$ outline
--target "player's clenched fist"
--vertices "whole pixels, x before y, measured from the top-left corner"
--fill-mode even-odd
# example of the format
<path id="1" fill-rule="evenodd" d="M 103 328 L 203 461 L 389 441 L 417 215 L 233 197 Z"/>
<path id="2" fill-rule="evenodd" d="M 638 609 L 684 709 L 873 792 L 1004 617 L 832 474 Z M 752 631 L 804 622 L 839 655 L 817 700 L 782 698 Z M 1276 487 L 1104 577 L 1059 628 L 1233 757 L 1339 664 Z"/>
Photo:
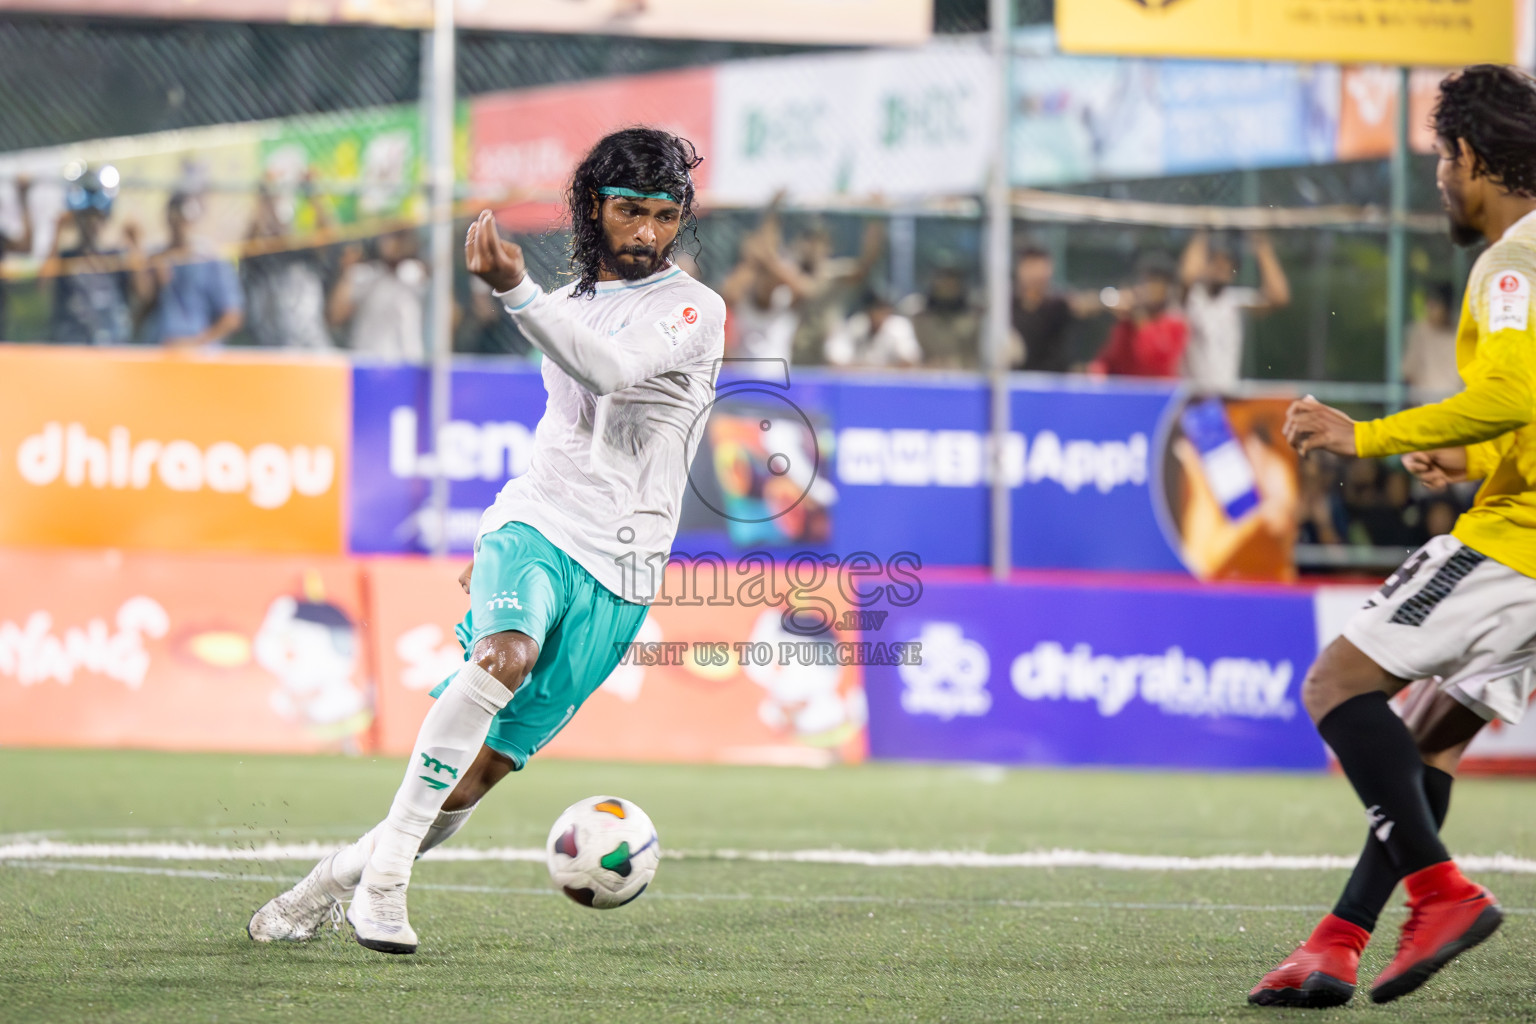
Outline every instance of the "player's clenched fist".
<path id="1" fill-rule="evenodd" d="M 1454 447 L 1405 454 L 1402 460 L 1404 467 L 1422 483 L 1432 490 L 1443 490 L 1449 485 L 1463 482 L 1468 479 L 1468 458 L 1466 447 Z"/>
<path id="2" fill-rule="evenodd" d="M 1283 430 L 1287 442 L 1302 456 L 1314 450 L 1321 450 L 1347 456 L 1357 455 L 1354 431 L 1355 421 L 1338 410 L 1325 405 L 1310 395 L 1292 403 L 1287 412 Z"/>
<path id="3" fill-rule="evenodd" d="M 508 291 L 522 282 L 526 268 L 524 255 L 519 245 L 500 238 L 491 211 L 485 209 L 469 227 L 465 247 L 467 270 L 478 276 L 498 292 Z"/>

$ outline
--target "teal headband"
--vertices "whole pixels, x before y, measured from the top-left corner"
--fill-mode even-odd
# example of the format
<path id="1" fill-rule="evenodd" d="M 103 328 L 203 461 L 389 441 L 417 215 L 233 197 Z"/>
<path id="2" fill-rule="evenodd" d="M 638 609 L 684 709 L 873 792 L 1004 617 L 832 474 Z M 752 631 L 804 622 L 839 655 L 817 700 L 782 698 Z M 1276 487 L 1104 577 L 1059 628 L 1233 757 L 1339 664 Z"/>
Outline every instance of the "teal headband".
<path id="1" fill-rule="evenodd" d="M 667 192 L 656 192 L 646 193 L 619 186 L 605 186 L 598 189 L 599 195 L 642 199 L 661 200 L 673 202 L 681 202 L 675 196 Z"/>

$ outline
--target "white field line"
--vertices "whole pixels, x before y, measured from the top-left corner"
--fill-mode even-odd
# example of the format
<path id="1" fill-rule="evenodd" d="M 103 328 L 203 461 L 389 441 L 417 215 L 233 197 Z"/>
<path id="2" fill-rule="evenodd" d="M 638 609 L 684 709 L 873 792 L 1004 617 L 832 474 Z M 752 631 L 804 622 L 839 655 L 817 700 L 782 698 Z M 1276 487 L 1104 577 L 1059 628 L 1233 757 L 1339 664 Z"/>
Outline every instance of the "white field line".
<path id="1" fill-rule="evenodd" d="M 976 851 L 914 850 L 862 851 L 841 849 L 762 851 L 725 849 L 713 851 L 668 851 L 663 855 L 670 859 L 838 865 L 873 867 L 1011 868 L 1035 869 L 1084 868 L 1121 871 L 1181 872 L 1196 871 L 1304 871 L 1349 869 L 1356 858 L 1331 855 L 1230 854 L 1195 857 L 1133 854 L 1062 849 L 1001 854 Z M 314 861 L 338 847 L 335 843 L 266 843 L 241 846 L 175 842 L 72 843 L 41 839 L 0 844 L 0 861 L 90 859 L 100 860 L 207 861 Z M 449 846 L 430 851 L 427 858 L 448 862 L 544 862 L 545 851 L 538 848 L 477 848 Z M 1458 863 L 1468 871 L 1536 875 L 1536 860 L 1504 854 L 1459 856 Z"/>
<path id="2" fill-rule="evenodd" d="M 688 902 L 765 902 L 795 904 L 847 904 L 851 905 L 979 907 L 1031 910 L 1196 911 L 1240 913 L 1317 913 L 1331 909 L 1324 905 L 1278 904 L 1222 904 L 1202 902 L 1153 902 L 978 899 L 974 900 L 863 895 L 797 895 L 734 893 L 677 893 L 649 889 L 646 899 Z M 231 873 L 218 871 L 39 860 L 0 860 L 0 867 L 47 872 L 71 871 L 223 881 L 291 884 L 299 879 L 295 876 Z M 511 887 L 413 882 L 412 889 L 483 895 L 544 896 L 561 895 L 552 888 Z M 1536 908 L 1503 906 L 1505 913 L 1523 916 L 1536 915 Z M 1401 911 L 1388 908 L 1388 916 Z"/>

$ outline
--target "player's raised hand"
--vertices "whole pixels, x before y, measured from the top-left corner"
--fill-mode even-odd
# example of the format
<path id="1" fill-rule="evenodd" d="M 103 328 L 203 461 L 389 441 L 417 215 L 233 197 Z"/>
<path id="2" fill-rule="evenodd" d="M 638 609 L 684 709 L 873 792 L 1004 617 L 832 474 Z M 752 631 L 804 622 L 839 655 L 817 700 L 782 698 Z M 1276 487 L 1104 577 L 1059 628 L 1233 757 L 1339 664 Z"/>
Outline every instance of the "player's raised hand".
<path id="1" fill-rule="evenodd" d="M 1304 456 L 1315 449 L 1351 457 L 1357 454 L 1354 433 L 1355 421 L 1338 410 L 1323 404 L 1309 395 L 1292 403 L 1287 412 L 1283 429 L 1286 440 L 1298 453 Z"/>
<path id="2" fill-rule="evenodd" d="M 520 284 L 525 276 L 526 266 L 524 255 L 519 245 L 500 238 L 491 211 L 485 209 L 469 227 L 466 239 L 465 253 L 467 269 L 490 285 L 495 292 L 504 292 Z"/>
<path id="3" fill-rule="evenodd" d="M 1468 479 L 1468 456 L 1464 446 L 1404 454 L 1402 461 L 1404 467 L 1431 490 L 1440 491 L 1453 484 L 1464 482 Z"/>

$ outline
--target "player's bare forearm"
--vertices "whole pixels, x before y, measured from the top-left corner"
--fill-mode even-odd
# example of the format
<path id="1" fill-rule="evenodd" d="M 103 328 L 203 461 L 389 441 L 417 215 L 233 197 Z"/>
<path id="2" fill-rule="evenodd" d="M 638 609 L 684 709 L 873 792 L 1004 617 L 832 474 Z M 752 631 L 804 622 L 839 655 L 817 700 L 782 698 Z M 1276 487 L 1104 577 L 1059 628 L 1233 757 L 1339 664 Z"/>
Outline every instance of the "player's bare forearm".
<path id="1" fill-rule="evenodd" d="M 459 584 L 466 594 L 470 594 L 472 573 L 474 564 L 472 559 L 458 577 Z"/>
<path id="2" fill-rule="evenodd" d="M 1272 245 L 1267 236 L 1260 234 L 1253 238 L 1253 247 L 1260 271 L 1261 296 L 1266 310 L 1278 309 L 1287 306 L 1291 299 L 1289 283 Z"/>
<path id="3" fill-rule="evenodd" d="M 466 267 L 472 273 L 478 276 L 498 292 L 508 291 L 520 285 L 526 273 L 526 264 L 523 252 L 517 244 L 500 238 L 491 210 L 484 210 L 468 230 L 465 248 Z"/>
<path id="4" fill-rule="evenodd" d="M 1325 451 L 1340 455 L 1353 457 L 1358 454 L 1355 441 L 1355 421 L 1340 411 L 1325 405 L 1309 395 L 1291 404 L 1286 415 L 1283 432 L 1288 443 L 1303 457 L 1313 451 Z"/>

